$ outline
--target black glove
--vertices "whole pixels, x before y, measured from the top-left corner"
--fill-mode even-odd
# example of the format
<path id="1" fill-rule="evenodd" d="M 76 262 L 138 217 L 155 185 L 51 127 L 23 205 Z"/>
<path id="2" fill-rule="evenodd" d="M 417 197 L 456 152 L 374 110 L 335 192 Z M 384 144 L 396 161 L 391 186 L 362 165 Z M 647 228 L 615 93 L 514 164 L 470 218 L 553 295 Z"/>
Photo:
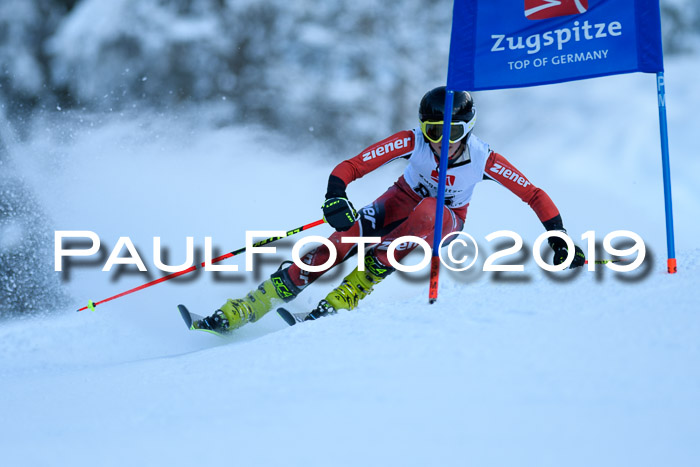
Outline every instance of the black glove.
<path id="1" fill-rule="evenodd" d="M 348 231 L 359 217 L 351 202 L 345 197 L 332 197 L 327 199 L 326 199 L 322 207 L 324 220 L 330 225 L 338 231 Z"/>
<path id="2" fill-rule="evenodd" d="M 561 240 L 562 245 L 557 242 L 551 242 L 556 244 L 554 245 L 550 244 L 554 250 L 553 264 L 558 265 L 562 264 L 566 259 L 568 255 L 568 250 L 564 241 L 560 239 L 556 238 L 557 240 Z M 585 263 L 585 255 L 582 249 L 574 244 L 575 249 L 574 258 L 570 266 L 570 270 L 571 269 L 583 266 Z M 554 240 L 554 237 L 549 238 Z"/>
<path id="3" fill-rule="evenodd" d="M 346 188 L 346 184 L 338 176 L 330 175 L 329 179 L 327 192 L 325 196 L 326 200 L 322 207 L 325 221 L 338 231 L 346 231 L 350 229 L 354 223 L 359 217 L 351 202 L 347 199 Z"/>
<path id="4" fill-rule="evenodd" d="M 566 260 L 568 253 L 568 249 L 565 241 L 561 238 L 552 236 L 547 239 L 550 246 L 554 251 L 553 264 L 558 266 Z M 566 234 L 561 217 L 558 213 L 555 217 L 543 222 L 545 229 L 549 231 L 559 231 Z M 579 246 L 574 245 L 575 249 L 574 254 L 574 258 L 569 268 L 575 268 L 583 266 L 585 263 L 585 255 Z"/>

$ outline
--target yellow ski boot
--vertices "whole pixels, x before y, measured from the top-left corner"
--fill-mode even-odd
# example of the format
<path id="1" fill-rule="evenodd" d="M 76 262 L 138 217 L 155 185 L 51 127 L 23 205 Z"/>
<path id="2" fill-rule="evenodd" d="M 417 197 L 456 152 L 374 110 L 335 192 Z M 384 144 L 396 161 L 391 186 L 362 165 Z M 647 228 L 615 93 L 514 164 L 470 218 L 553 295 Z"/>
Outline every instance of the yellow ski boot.
<path id="1" fill-rule="evenodd" d="M 249 322 L 255 322 L 273 308 L 285 302 L 292 301 L 301 290 L 292 283 L 285 268 L 274 273 L 270 279 L 264 281 L 254 290 L 241 299 L 228 299 L 226 303 L 212 315 L 199 321 L 194 322 L 193 326 L 199 329 L 206 329 L 221 333 L 226 333 L 234 330 Z"/>
<path id="2" fill-rule="evenodd" d="M 385 279 L 394 269 L 383 266 L 370 254 L 365 255 L 365 271 L 359 271 L 359 267 L 355 269 L 343 279 L 342 283 L 327 295 L 312 312 L 308 314 L 304 320 L 313 320 L 328 314 L 333 314 L 342 309 L 351 310 L 358 306 L 360 300 L 364 298 L 373 291 L 373 286 Z"/>

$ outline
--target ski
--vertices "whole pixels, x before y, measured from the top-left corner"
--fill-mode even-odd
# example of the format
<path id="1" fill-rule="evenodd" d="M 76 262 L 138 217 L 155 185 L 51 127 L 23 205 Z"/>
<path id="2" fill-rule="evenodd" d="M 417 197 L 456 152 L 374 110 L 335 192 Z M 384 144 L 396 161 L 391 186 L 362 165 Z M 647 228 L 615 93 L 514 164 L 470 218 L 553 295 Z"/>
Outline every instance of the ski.
<path id="1" fill-rule="evenodd" d="M 305 318 L 311 313 L 309 312 L 293 313 L 284 308 L 280 307 L 281 308 L 277 308 L 277 312 L 282 319 L 290 326 L 292 326 L 305 320 Z"/>
<path id="2" fill-rule="evenodd" d="M 283 307 L 277 308 L 277 312 L 287 324 L 291 326 L 304 321 L 312 321 L 324 316 L 337 313 L 337 311 L 331 306 L 330 306 L 326 300 L 322 300 L 314 310 L 307 312 L 293 313 Z"/>
<path id="3" fill-rule="evenodd" d="M 190 312 L 185 305 L 180 304 L 177 306 L 182 318 L 189 330 L 204 331 L 224 338 L 224 334 L 218 332 L 212 329 L 196 327 L 194 323 L 203 319 L 203 317 L 196 314 Z"/>

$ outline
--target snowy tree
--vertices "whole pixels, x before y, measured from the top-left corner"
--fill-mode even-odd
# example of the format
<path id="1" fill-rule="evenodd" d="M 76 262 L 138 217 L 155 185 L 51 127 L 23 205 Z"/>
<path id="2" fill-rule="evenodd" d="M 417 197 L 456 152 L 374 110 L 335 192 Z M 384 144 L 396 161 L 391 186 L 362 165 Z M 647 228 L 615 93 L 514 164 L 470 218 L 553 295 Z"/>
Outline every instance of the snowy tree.
<path id="1" fill-rule="evenodd" d="M 60 286 L 58 279 L 53 273 L 53 262 L 52 253 L 53 237 L 46 214 L 36 201 L 31 193 L 12 168 L 6 143 L 6 131 L 0 131 L 0 317 L 26 313 L 33 313 L 54 310 L 66 303 L 66 296 Z M 1 130 L 8 127 L 4 120 L 0 118 Z"/>
<path id="2" fill-rule="evenodd" d="M 342 151 L 382 134 L 414 124 L 415 103 L 426 89 L 445 80 L 451 11 L 451 0 L 386 2 L 375 0 L 300 1 L 261 0 L 4 0 L 0 5 L 0 95 L 5 94 L 9 118 L 15 122 L 33 108 L 59 105 L 95 111 L 144 108 L 173 109 L 184 103 L 224 104 L 226 123 L 252 122 L 334 143 Z M 662 0 L 661 5 L 666 53 L 691 53 L 699 50 L 700 4 L 694 0 Z M 348 144 L 346 134 L 353 134 L 353 144 Z"/>

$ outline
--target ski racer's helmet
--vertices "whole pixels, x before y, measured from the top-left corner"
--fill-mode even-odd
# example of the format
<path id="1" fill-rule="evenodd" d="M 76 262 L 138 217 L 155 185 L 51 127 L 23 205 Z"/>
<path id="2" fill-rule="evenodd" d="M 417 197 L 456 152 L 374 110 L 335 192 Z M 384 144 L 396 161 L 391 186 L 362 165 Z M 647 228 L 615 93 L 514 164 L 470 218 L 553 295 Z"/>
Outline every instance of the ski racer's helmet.
<path id="1" fill-rule="evenodd" d="M 421 129 L 426 140 L 436 143 L 440 142 L 442 138 L 442 123 L 444 120 L 444 107 L 446 92 L 445 86 L 440 86 L 426 93 L 421 100 L 419 108 L 419 119 L 421 123 Z M 465 91 L 456 91 L 453 95 L 452 128 L 449 142 L 453 143 L 462 139 L 468 137 L 476 122 L 476 112 L 471 95 Z"/>

